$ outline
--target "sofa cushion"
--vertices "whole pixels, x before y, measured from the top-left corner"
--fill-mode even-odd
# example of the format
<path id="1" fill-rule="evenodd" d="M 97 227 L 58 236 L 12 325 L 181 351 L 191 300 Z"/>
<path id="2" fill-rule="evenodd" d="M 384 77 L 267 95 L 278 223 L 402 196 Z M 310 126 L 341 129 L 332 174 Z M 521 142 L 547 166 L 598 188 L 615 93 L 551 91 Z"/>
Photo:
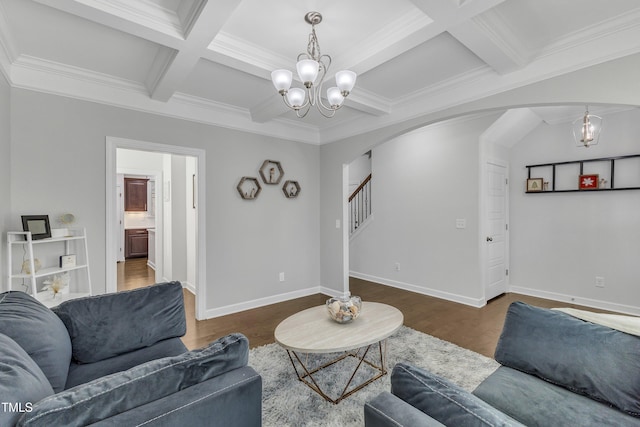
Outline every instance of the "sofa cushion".
<path id="1" fill-rule="evenodd" d="M 0 411 L 0 426 L 13 426 L 21 415 L 32 408 L 33 404 L 54 393 L 50 384 L 43 372 L 21 347 L 13 340 L 4 334 L 0 334 L 0 400 L 1 404 Z"/>
<path id="2" fill-rule="evenodd" d="M 496 427 L 501 426 L 524 426 L 517 421 L 494 408 L 475 396 L 445 379 L 429 372 L 407 364 L 399 363 L 393 369 L 391 380 L 391 389 L 392 393 L 444 425 L 451 426 L 467 426 L 471 427 L 478 426 Z"/>
<path id="3" fill-rule="evenodd" d="M 535 307 L 519 302 L 511 303 L 508 310 L 504 327 L 495 352 L 495 359 L 503 365 L 522 371 L 596 400 L 605 402 L 634 416 L 640 416 L 640 338 L 602 326 L 583 321 L 561 312 Z"/>
<path id="4" fill-rule="evenodd" d="M 79 363 L 91 363 L 152 345 L 164 339 L 183 336 L 186 332 L 186 324 L 182 288 L 180 282 L 168 282 L 128 291 L 66 301 L 53 309 L 65 325 L 71 338 L 73 359 Z"/>
<path id="5" fill-rule="evenodd" d="M 23 292 L 17 291 L 11 291 L 0 294 L 0 332 L 10 337 L 19 344 L 40 368 L 56 392 L 63 390 L 65 385 L 71 358 L 71 343 L 65 326 L 55 314 L 48 308 L 31 296 Z"/>
<path id="6" fill-rule="evenodd" d="M 66 386 L 67 389 L 86 383 L 104 376 L 127 370 L 150 361 L 166 357 L 177 356 L 186 352 L 187 349 L 179 338 L 172 338 L 158 342 L 151 346 L 147 347 L 89 364 L 80 364 L 72 362 L 70 366 Z"/>
<path id="7" fill-rule="evenodd" d="M 226 372 L 246 365 L 248 360 L 248 340 L 242 334 L 231 334 L 216 341 L 203 349 L 191 351 L 178 356 L 155 360 L 122 372 L 110 375 L 70 389 L 44 399 L 36 404 L 31 412 L 24 414 L 17 426 L 82 426 L 99 421 L 164 397 Z"/>
<path id="8" fill-rule="evenodd" d="M 640 418 L 635 418 L 604 403 L 597 402 L 585 396 L 574 393 L 564 388 L 550 383 L 526 373 L 502 366 L 480 384 L 472 393 L 489 404 L 530 427 L 567 426 L 594 427 L 617 426 L 640 427 Z"/>
<path id="9" fill-rule="evenodd" d="M 396 396 L 388 392 L 382 392 L 365 403 L 364 414 L 365 427 L 387 427 L 391 425 L 397 427 L 445 427 L 445 426 L 418 409 L 412 406 Z"/>
<path id="10" fill-rule="evenodd" d="M 186 389 L 98 422 L 91 424 L 91 427 L 121 427 L 125 426 L 166 427 L 262 427 L 262 379 L 256 371 L 248 365 L 225 373 L 194 385 Z"/>

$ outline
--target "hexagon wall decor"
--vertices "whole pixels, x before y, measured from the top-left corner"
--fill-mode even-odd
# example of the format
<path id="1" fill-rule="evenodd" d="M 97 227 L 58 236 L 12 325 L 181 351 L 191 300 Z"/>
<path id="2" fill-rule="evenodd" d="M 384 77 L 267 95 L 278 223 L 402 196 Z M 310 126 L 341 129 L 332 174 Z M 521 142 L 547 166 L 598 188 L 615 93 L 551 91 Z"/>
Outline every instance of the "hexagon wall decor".
<path id="1" fill-rule="evenodd" d="M 259 172 L 261 176 L 264 183 L 270 185 L 275 185 L 279 184 L 284 174 L 283 169 L 279 161 L 271 160 L 265 160 L 260 168 Z"/>
<path id="2" fill-rule="evenodd" d="M 284 192 L 285 197 L 290 198 L 297 198 L 301 190 L 301 188 L 298 182 L 293 180 L 286 180 L 282 188 L 283 194 Z"/>
<path id="3" fill-rule="evenodd" d="M 260 184 L 257 178 L 253 177 L 248 177 L 244 176 L 246 177 L 242 177 L 240 181 L 236 187 L 242 199 L 249 200 L 257 198 L 261 190 Z"/>

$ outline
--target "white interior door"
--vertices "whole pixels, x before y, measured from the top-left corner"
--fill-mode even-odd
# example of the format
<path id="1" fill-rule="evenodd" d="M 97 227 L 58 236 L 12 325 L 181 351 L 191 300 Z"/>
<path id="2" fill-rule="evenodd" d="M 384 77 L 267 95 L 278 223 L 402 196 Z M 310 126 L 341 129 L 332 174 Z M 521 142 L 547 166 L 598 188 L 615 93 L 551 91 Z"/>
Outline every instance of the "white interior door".
<path id="1" fill-rule="evenodd" d="M 507 284 L 507 245 L 508 241 L 507 210 L 507 195 L 506 191 L 507 185 L 507 176 L 506 167 L 492 163 L 487 163 L 486 172 L 487 193 L 486 206 L 486 244 L 485 248 L 486 252 L 485 279 L 485 297 L 487 301 L 506 292 Z"/>

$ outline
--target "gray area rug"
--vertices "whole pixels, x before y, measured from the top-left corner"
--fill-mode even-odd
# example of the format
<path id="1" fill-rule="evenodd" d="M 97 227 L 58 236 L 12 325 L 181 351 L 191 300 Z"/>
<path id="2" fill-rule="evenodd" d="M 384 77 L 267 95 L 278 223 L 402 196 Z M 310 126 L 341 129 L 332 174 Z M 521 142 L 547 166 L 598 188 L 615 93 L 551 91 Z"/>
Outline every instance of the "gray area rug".
<path id="1" fill-rule="evenodd" d="M 421 367 L 452 381 L 467 390 L 471 391 L 498 367 L 498 363 L 491 359 L 453 344 L 403 326 L 397 333 L 387 339 L 387 369 L 389 373 L 337 404 L 327 402 L 297 378 L 286 351 L 277 344 L 271 344 L 250 350 L 249 364 L 260 373 L 263 379 L 263 423 L 264 427 L 279 426 L 323 426 L 333 427 L 364 426 L 364 403 L 383 391 L 390 391 L 390 372 L 397 362 L 405 362 Z M 344 387 L 357 362 L 356 358 L 348 358 L 323 372 L 319 382 L 323 388 L 327 384 L 327 392 L 332 398 L 336 398 Z M 310 355 L 309 365 L 317 366 L 328 360 L 326 356 Z M 372 371 L 368 368 L 363 370 L 364 363 L 359 370 L 359 375 L 370 375 Z M 378 356 L 378 350 L 371 355 Z"/>

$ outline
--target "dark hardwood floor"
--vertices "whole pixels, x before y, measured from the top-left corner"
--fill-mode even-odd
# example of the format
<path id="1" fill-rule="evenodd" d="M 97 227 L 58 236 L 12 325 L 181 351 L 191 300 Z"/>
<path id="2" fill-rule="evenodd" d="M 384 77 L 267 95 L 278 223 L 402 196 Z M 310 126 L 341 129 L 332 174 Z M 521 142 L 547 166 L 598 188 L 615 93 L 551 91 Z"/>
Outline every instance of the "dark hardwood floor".
<path id="1" fill-rule="evenodd" d="M 149 285 L 155 283 L 155 271 L 147 266 L 147 258 L 133 258 L 117 264 L 117 291 L 129 290 Z"/>
<path id="2" fill-rule="evenodd" d="M 487 356 L 492 357 L 503 325 L 505 314 L 510 303 L 517 300 L 541 307 L 565 307 L 586 308 L 578 306 L 524 295 L 508 293 L 492 300 L 484 308 L 477 308 L 357 279 L 351 277 L 350 282 L 351 293 L 362 297 L 363 301 L 383 302 L 395 306 L 404 313 L 404 325 Z M 185 289 L 184 293 L 187 319 L 187 333 L 182 340 L 188 348 L 192 349 L 201 347 L 218 338 L 232 332 L 240 332 L 247 336 L 252 348 L 274 342 L 273 332 L 278 324 L 287 317 L 301 310 L 326 303 L 327 295 L 317 294 L 203 321 L 195 321 L 195 296 Z M 146 259 L 128 260 L 118 265 L 118 290 L 132 289 L 154 283 L 154 275 L 152 270 L 146 266 Z"/>

